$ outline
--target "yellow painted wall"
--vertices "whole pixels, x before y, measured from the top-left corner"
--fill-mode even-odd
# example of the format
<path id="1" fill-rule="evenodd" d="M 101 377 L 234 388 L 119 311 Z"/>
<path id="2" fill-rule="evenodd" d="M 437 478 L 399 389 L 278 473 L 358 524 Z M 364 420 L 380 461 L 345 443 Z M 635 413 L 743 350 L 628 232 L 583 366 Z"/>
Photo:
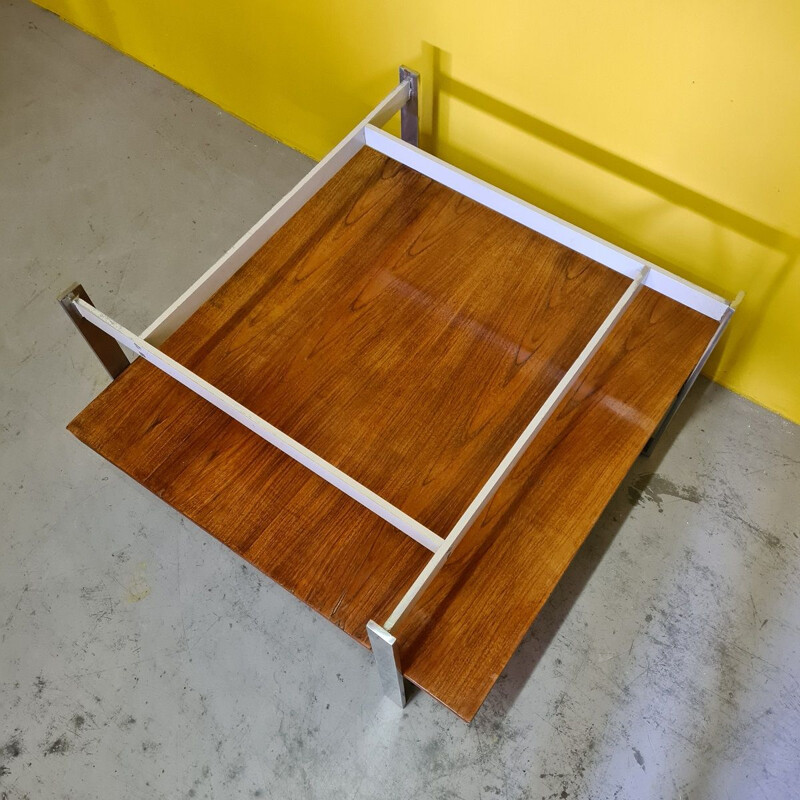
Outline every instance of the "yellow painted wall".
<path id="1" fill-rule="evenodd" d="M 403 3 L 367 0 L 41 0 L 41 4 L 275 137 L 319 158 L 396 82 L 396 66 L 402 62 L 422 72 L 426 134 L 423 145 L 449 161 L 729 298 L 743 288 L 748 293 L 707 373 L 728 387 L 800 422 L 800 4 L 795 0 L 671 0 L 662 3 L 639 0 L 407 0 Z"/>

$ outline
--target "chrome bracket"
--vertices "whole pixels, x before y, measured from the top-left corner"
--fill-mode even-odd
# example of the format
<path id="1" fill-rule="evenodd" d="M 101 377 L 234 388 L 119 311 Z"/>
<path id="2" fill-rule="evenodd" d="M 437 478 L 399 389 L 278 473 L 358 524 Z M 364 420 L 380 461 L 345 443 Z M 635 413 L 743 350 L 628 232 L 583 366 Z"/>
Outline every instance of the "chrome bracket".
<path id="1" fill-rule="evenodd" d="M 370 619 L 367 625 L 367 631 L 384 695 L 390 699 L 400 707 L 404 707 L 406 702 L 404 681 L 401 669 L 396 637 L 393 636 L 380 625 Z"/>
<path id="2" fill-rule="evenodd" d="M 642 456 L 649 457 L 674 416 L 699 376 L 704 366 L 723 334 L 742 296 L 740 292 L 736 300 L 725 309 L 715 332 L 699 360 L 680 390 L 641 452 Z"/>
<path id="3" fill-rule="evenodd" d="M 399 71 L 399 78 L 401 83 L 405 81 L 409 82 L 409 98 L 401 109 L 401 136 L 402 140 L 415 146 L 419 146 L 419 82 L 420 78 L 419 73 L 401 65 Z"/>
<path id="4" fill-rule="evenodd" d="M 129 366 L 130 362 L 121 347 L 115 339 L 82 317 L 75 308 L 73 301 L 80 298 L 93 306 L 92 302 L 81 284 L 76 284 L 58 298 L 60 304 L 112 379 L 116 378 Z"/>

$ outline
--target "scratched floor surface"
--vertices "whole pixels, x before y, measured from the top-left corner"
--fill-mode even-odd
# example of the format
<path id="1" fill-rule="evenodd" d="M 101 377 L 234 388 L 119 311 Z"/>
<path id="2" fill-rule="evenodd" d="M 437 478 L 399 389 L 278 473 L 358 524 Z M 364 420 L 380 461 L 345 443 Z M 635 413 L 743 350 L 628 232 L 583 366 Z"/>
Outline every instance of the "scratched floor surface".
<path id="1" fill-rule="evenodd" d="M 797 796 L 800 783 L 800 534 L 798 516 L 799 428 L 705 381 L 697 387 L 655 457 L 637 463 L 470 727 L 428 697 L 417 693 L 403 713 L 381 700 L 368 653 L 69 436 L 63 426 L 106 382 L 101 370 L 55 303 L 56 294 L 80 278 L 98 304 L 133 329 L 141 329 L 310 167 L 310 161 L 253 131 L 200 99 L 25 2 L 0 3 L 0 265 L 0 642 L 0 799 L 8 798 L 488 798 L 784 798 Z"/>

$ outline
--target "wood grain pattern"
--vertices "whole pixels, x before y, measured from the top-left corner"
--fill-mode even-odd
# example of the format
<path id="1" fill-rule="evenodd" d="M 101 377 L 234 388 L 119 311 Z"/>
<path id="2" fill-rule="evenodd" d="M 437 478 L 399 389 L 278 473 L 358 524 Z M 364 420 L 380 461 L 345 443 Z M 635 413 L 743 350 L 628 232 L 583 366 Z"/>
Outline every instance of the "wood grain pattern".
<path id="1" fill-rule="evenodd" d="M 365 149 L 284 227 L 232 279 L 165 342 L 164 351 L 439 534 L 445 535 L 625 289 L 627 279 L 492 212 L 376 153 Z M 383 620 L 426 562 L 429 552 L 141 359 L 137 361 L 69 425 L 72 433 L 365 645 L 367 619 Z M 407 674 L 467 718 L 491 686 L 483 668 L 495 670 L 510 642 L 524 633 L 532 599 L 502 634 L 485 665 L 479 656 L 461 681 L 446 657 L 437 679 L 437 632 L 448 636 L 448 609 L 465 572 L 452 584 L 453 571 L 476 546 L 474 529 L 458 547 L 437 595 L 426 596 L 408 623 Z M 646 330 L 686 329 L 683 338 L 666 338 L 663 352 L 651 339 L 629 330 L 620 364 L 636 360 L 640 349 L 663 379 L 648 378 L 643 410 L 638 409 L 639 389 L 619 406 L 641 423 L 633 430 L 613 425 L 621 454 L 602 482 L 609 495 L 623 475 L 620 465 L 655 425 L 655 407 L 669 403 L 708 339 L 706 319 L 668 300 L 658 300 L 664 322 L 647 322 Z M 490 508 L 532 508 L 542 499 L 518 475 L 520 464 Z M 570 547 L 557 547 L 543 576 L 527 562 L 544 595 Z M 525 514 L 508 513 L 510 537 L 526 538 Z M 578 517 L 570 544 L 584 537 L 595 517 Z M 477 603 L 477 617 L 489 619 L 490 605 Z M 609 365 L 611 379 L 624 368 Z"/>
<path id="2" fill-rule="evenodd" d="M 69 425 L 71 431 L 114 464 L 366 646 L 365 623 L 377 608 L 388 615 L 395 597 L 411 583 L 430 552 L 143 360 L 137 360 Z"/>
<path id="3" fill-rule="evenodd" d="M 472 526 L 436 579 L 405 618 L 391 631 L 400 641 L 404 674 L 468 721 L 472 718 L 646 441 L 714 333 L 716 322 L 647 289 L 641 291 L 567 397 L 563 400 L 477 522 Z"/>
<path id="4" fill-rule="evenodd" d="M 446 534 L 626 287 L 628 280 L 366 148 L 171 339 L 165 349 L 170 355 L 440 535 Z"/>

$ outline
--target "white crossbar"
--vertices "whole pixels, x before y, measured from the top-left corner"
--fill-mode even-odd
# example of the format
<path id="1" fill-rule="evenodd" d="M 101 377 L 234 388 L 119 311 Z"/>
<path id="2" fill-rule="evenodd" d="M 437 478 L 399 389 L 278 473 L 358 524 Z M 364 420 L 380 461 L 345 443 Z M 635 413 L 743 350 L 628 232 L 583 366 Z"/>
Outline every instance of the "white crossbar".
<path id="1" fill-rule="evenodd" d="M 372 125 L 366 125 L 365 138 L 367 146 L 533 230 L 620 273 L 633 278 L 644 263 L 651 269 L 645 281 L 646 286 L 716 320 L 720 320 L 728 305 L 724 299 L 540 209 L 425 152 Z"/>
<path id="2" fill-rule="evenodd" d="M 332 150 L 288 193 L 151 324 L 142 332 L 141 337 L 152 344 L 159 345 L 208 299 L 242 266 L 312 197 L 365 145 L 364 128 L 369 123 L 382 125 L 407 103 L 410 89 L 409 81 L 403 81 L 357 126 Z"/>
<path id="3" fill-rule="evenodd" d="M 443 546 L 437 549 L 415 581 L 394 609 L 383 627 L 389 633 L 432 581 L 453 550 L 490 501 L 505 478 L 517 463 L 574 383 L 645 282 L 650 267 L 643 267 L 609 313 L 603 322 L 500 463 L 445 539 Z"/>
<path id="4" fill-rule="evenodd" d="M 165 354 L 147 341 L 126 329 L 82 299 L 77 298 L 72 301 L 75 309 L 81 316 L 203 398 L 297 461 L 404 533 L 432 551 L 442 545 L 443 539 L 411 517 L 266 421 L 244 406 Z"/>

